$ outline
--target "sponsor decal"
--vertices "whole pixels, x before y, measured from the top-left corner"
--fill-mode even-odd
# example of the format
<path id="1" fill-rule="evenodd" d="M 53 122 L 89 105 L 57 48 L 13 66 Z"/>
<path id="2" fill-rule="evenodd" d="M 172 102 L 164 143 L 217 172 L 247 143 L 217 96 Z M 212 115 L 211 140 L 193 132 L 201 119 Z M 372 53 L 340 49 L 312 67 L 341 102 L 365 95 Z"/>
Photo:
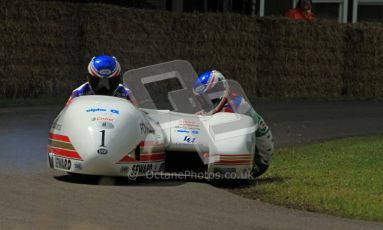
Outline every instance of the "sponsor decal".
<path id="1" fill-rule="evenodd" d="M 99 124 L 100 128 L 103 129 L 113 129 L 114 127 L 114 125 L 112 123 L 108 122 L 102 122 L 100 123 Z"/>
<path id="2" fill-rule="evenodd" d="M 54 160 L 54 167 L 57 168 L 66 170 L 70 170 L 71 168 L 71 160 L 63 158 L 55 157 Z"/>
<path id="3" fill-rule="evenodd" d="M 114 127 L 113 123 L 110 122 L 114 122 L 114 119 L 109 117 L 93 117 L 92 116 L 91 121 L 98 121 L 99 123 L 97 124 L 100 129 L 113 129 Z"/>
<path id="4" fill-rule="evenodd" d="M 177 125 L 174 126 L 174 128 L 181 130 L 188 130 L 192 132 L 194 133 L 192 134 L 198 134 L 200 129 L 200 124 L 198 122 L 194 121 L 183 120 L 179 120 Z"/>
<path id="5" fill-rule="evenodd" d="M 113 118 L 107 117 L 95 117 L 91 118 L 91 121 L 108 121 L 112 122 L 115 120 Z"/>
<path id="6" fill-rule="evenodd" d="M 105 112 L 108 110 L 101 108 L 89 108 L 91 109 L 87 109 L 86 112 Z"/>
<path id="7" fill-rule="evenodd" d="M 110 110 L 111 113 L 119 115 L 119 110 L 113 109 Z"/>
<path id="8" fill-rule="evenodd" d="M 128 174 L 129 172 L 129 166 L 121 166 L 120 171 L 120 173 L 124 174 Z"/>
<path id="9" fill-rule="evenodd" d="M 101 148 L 97 150 L 97 153 L 101 155 L 105 155 L 108 154 L 108 150 L 103 148 Z"/>
<path id="10" fill-rule="evenodd" d="M 184 120 L 180 120 L 179 123 L 180 126 L 182 127 L 186 127 L 186 129 L 199 129 L 200 125 L 195 121 Z"/>
<path id="11" fill-rule="evenodd" d="M 182 133 L 189 133 L 189 131 L 184 129 L 178 129 L 177 132 Z"/>
<path id="12" fill-rule="evenodd" d="M 139 126 L 140 126 L 141 134 L 155 133 L 155 130 L 149 126 L 144 123 L 140 123 Z"/>
<path id="13" fill-rule="evenodd" d="M 191 137 L 187 136 L 185 136 L 183 140 L 184 142 L 189 143 L 194 143 L 196 139 L 196 138 Z"/>
<path id="14" fill-rule="evenodd" d="M 195 134 L 199 134 L 199 131 L 197 130 L 192 130 L 180 129 L 175 130 L 180 133 L 188 133 Z"/>
<path id="15" fill-rule="evenodd" d="M 266 123 L 263 119 L 259 114 L 256 114 L 256 119 L 258 124 L 258 128 L 256 132 L 256 136 L 257 134 L 259 135 L 260 133 L 260 135 L 264 134 L 268 131 L 268 127 Z"/>
<path id="16" fill-rule="evenodd" d="M 148 171 L 152 171 L 153 169 L 153 164 L 136 164 L 132 166 L 132 171 L 136 173 L 144 173 Z"/>
<path id="17" fill-rule="evenodd" d="M 82 164 L 80 163 L 74 163 L 74 169 L 78 170 L 82 170 Z"/>

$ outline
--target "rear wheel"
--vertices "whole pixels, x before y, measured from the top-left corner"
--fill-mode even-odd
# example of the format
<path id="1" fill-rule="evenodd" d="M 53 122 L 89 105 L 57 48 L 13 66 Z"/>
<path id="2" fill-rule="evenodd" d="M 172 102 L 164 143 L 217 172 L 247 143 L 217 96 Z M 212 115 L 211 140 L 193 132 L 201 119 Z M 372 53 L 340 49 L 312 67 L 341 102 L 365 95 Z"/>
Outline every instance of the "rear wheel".
<path id="1" fill-rule="evenodd" d="M 255 178 L 260 176 L 266 172 L 269 166 L 268 164 L 264 164 L 260 155 L 259 154 L 258 149 L 256 149 L 255 152 L 254 158 L 252 171 L 251 174 L 252 177 Z"/>
<path id="2" fill-rule="evenodd" d="M 253 169 L 251 174 L 253 178 L 259 177 L 260 176 L 266 172 L 269 166 L 270 165 L 266 165 L 261 163 L 255 166 L 253 166 Z"/>

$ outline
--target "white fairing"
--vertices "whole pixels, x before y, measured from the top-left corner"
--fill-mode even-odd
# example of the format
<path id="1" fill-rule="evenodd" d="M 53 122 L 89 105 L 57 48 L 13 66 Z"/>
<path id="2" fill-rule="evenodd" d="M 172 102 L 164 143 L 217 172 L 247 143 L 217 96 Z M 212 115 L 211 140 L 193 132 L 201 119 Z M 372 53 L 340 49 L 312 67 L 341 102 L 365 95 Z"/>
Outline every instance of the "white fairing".
<path id="1" fill-rule="evenodd" d="M 102 148 L 101 138 L 103 130 L 105 130 L 104 139 L 104 148 L 111 153 L 123 153 L 128 150 L 133 150 L 141 139 L 140 135 L 127 135 L 130 133 L 140 133 L 136 124 L 140 123 L 140 119 L 135 108 L 125 100 L 117 98 L 113 98 L 98 96 L 90 96 L 76 99 L 75 99 L 67 109 L 63 115 L 63 132 L 67 134 L 71 139 L 77 151 L 81 152 L 81 156 L 85 160 L 92 158 L 98 149 Z M 118 161 L 118 154 L 112 154 L 108 160 L 112 161 Z M 96 111 L 100 109 L 105 109 L 105 111 Z M 129 117 L 129 122 L 125 119 Z M 117 133 L 115 129 L 119 131 Z"/>
<path id="2" fill-rule="evenodd" d="M 204 163 L 208 165 L 208 170 L 213 172 L 215 168 L 236 167 L 245 171 L 250 169 L 252 165 L 251 158 L 254 146 L 253 136 L 255 129 L 253 121 L 250 117 L 232 113 L 219 113 L 212 116 L 204 116 L 172 112 L 164 110 L 137 109 L 130 102 L 116 97 L 96 96 L 85 96 L 74 99 L 57 117 L 51 129 L 52 134 L 68 137 L 72 146 L 81 158 L 57 154 L 53 151 L 49 152 L 55 169 L 84 174 L 126 176 L 134 168 L 143 175 L 147 169 L 161 171 L 161 163 L 164 163 L 165 158 L 154 158 L 150 160 L 127 162 L 121 163 L 120 160 L 130 153 L 132 158 L 136 157 L 134 151 L 141 143 L 155 142 L 160 147 L 156 152 L 171 151 L 186 151 L 198 153 Z M 140 154 L 157 154 L 153 150 L 142 146 Z M 142 123 L 149 129 L 142 131 Z M 57 146 L 57 142 L 51 146 Z"/>
<path id="3" fill-rule="evenodd" d="M 127 100 L 115 97 L 90 95 L 74 98 L 71 103 L 64 108 L 55 120 L 50 131 L 48 143 L 48 161 L 51 168 L 63 171 L 82 174 L 117 176 L 143 176 L 149 172 L 156 173 L 162 172 L 165 168 L 167 152 L 179 153 L 188 152 L 197 153 L 209 173 L 234 173 L 236 178 L 248 178 L 252 169 L 255 146 L 255 135 L 256 125 L 251 117 L 236 113 L 217 113 L 211 116 L 162 110 L 136 107 Z M 169 93 L 169 99 L 178 111 L 189 111 L 192 106 L 194 111 L 204 107 L 200 105 L 194 107 L 200 98 L 192 98 L 192 94 L 184 90 Z M 154 105 L 153 100 L 140 97 L 140 105 Z M 186 75 L 177 72 L 176 76 Z M 144 68 L 139 74 L 147 72 Z M 191 106 L 187 107 L 187 102 L 191 102 Z M 158 80 L 164 78 L 159 75 Z M 150 76 L 150 80 L 156 79 Z"/>
<path id="4" fill-rule="evenodd" d="M 131 103 L 126 100 L 114 97 L 100 96 L 83 96 L 74 99 L 59 115 L 56 119 L 51 129 L 51 134 L 56 135 L 50 141 L 50 147 L 54 149 L 50 155 L 56 158 L 65 158 L 64 166 L 57 160 L 53 159 L 53 165 L 56 169 L 79 173 L 103 175 L 119 175 L 124 172 L 121 168 L 116 166 L 120 165 L 119 161 L 128 154 L 133 152 L 141 142 L 154 140 L 154 134 L 149 132 L 150 128 L 148 122 L 144 119 L 141 111 L 134 107 Z M 157 143 L 164 143 L 163 136 L 160 129 L 157 127 Z M 73 156 L 73 152 L 78 153 L 79 157 Z M 65 141 L 66 136 L 69 140 Z"/>

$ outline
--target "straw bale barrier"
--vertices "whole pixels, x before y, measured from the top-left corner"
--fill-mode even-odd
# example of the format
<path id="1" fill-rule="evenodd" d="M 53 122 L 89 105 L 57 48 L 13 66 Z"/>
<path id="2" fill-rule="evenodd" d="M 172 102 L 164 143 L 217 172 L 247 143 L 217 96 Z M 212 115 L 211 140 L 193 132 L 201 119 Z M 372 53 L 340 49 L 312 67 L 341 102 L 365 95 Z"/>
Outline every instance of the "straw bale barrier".
<path id="1" fill-rule="evenodd" d="M 260 20 L 261 35 L 259 48 L 258 69 L 258 79 L 263 79 L 258 81 L 259 94 L 264 96 L 285 97 L 339 97 L 343 87 L 345 41 L 344 34 L 344 26 L 336 22 L 327 21 L 323 22 L 311 22 L 297 21 L 267 18 Z"/>
<path id="2" fill-rule="evenodd" d="M 88 61 L 92 56 L 103 53 L 117 56 L 125 70 L 176 59 L 185 59 L 191 62 L 199 73 L 209 69 L 219 69 L 229 78 L 238 80 L 252 99 L 257 97 L 296 98 L 306 97 L 311 98 L 321 97 L 332 98 L 346 97 L 367 98 L 383 98 L 383 23 L 377 23 L 346 25 L 331 21 L 300 22 L 283 19 L 271 18 L 256 19 L 252 17 L 234 14 L 179 14 L 155 10 L 143 10 L 98 4 L 81 4 L 60 2 L 12 1 L 0 0 L 0 20 L 1 38 L 0 64 L 3 70 L 0 74 L 0 98 L 16 98 L 46 96 L 68 95 L 73 88 L 86 80 L 85 75 Z"/>
<path id="3" fill-rule="evenodd" d="M 383 98 L 383 23 L 365 23 L 351 26 L 348 27 L 347 32 L 348 38 L 346 42 L 347 46 L 347 51 L 346 53 L 347 61 L 345 69 L 345 76 L 346 90 L 345 94 L 351 96 L 359 98 Z"/>

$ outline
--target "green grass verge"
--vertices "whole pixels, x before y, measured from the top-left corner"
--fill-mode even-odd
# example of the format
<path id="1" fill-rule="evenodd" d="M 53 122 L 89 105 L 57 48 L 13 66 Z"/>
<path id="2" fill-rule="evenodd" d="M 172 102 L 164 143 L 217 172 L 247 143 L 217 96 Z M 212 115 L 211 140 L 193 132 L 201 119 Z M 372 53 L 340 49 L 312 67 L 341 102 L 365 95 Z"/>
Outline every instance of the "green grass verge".
<path id="1" fill-rule="evenodd" d="M 331 141 L 323 143 L 295 147 L 277 151 L 273 157 L 273 162 L 267 173 L 253 182 L 247 187 L 230 189 L 235 193 L 250 198 L 263 200 L 267 202 L 299 209 L 319 212 L 351 218 L 383 222 L 383 135 L 374 137 L 352 138 Z"/>

